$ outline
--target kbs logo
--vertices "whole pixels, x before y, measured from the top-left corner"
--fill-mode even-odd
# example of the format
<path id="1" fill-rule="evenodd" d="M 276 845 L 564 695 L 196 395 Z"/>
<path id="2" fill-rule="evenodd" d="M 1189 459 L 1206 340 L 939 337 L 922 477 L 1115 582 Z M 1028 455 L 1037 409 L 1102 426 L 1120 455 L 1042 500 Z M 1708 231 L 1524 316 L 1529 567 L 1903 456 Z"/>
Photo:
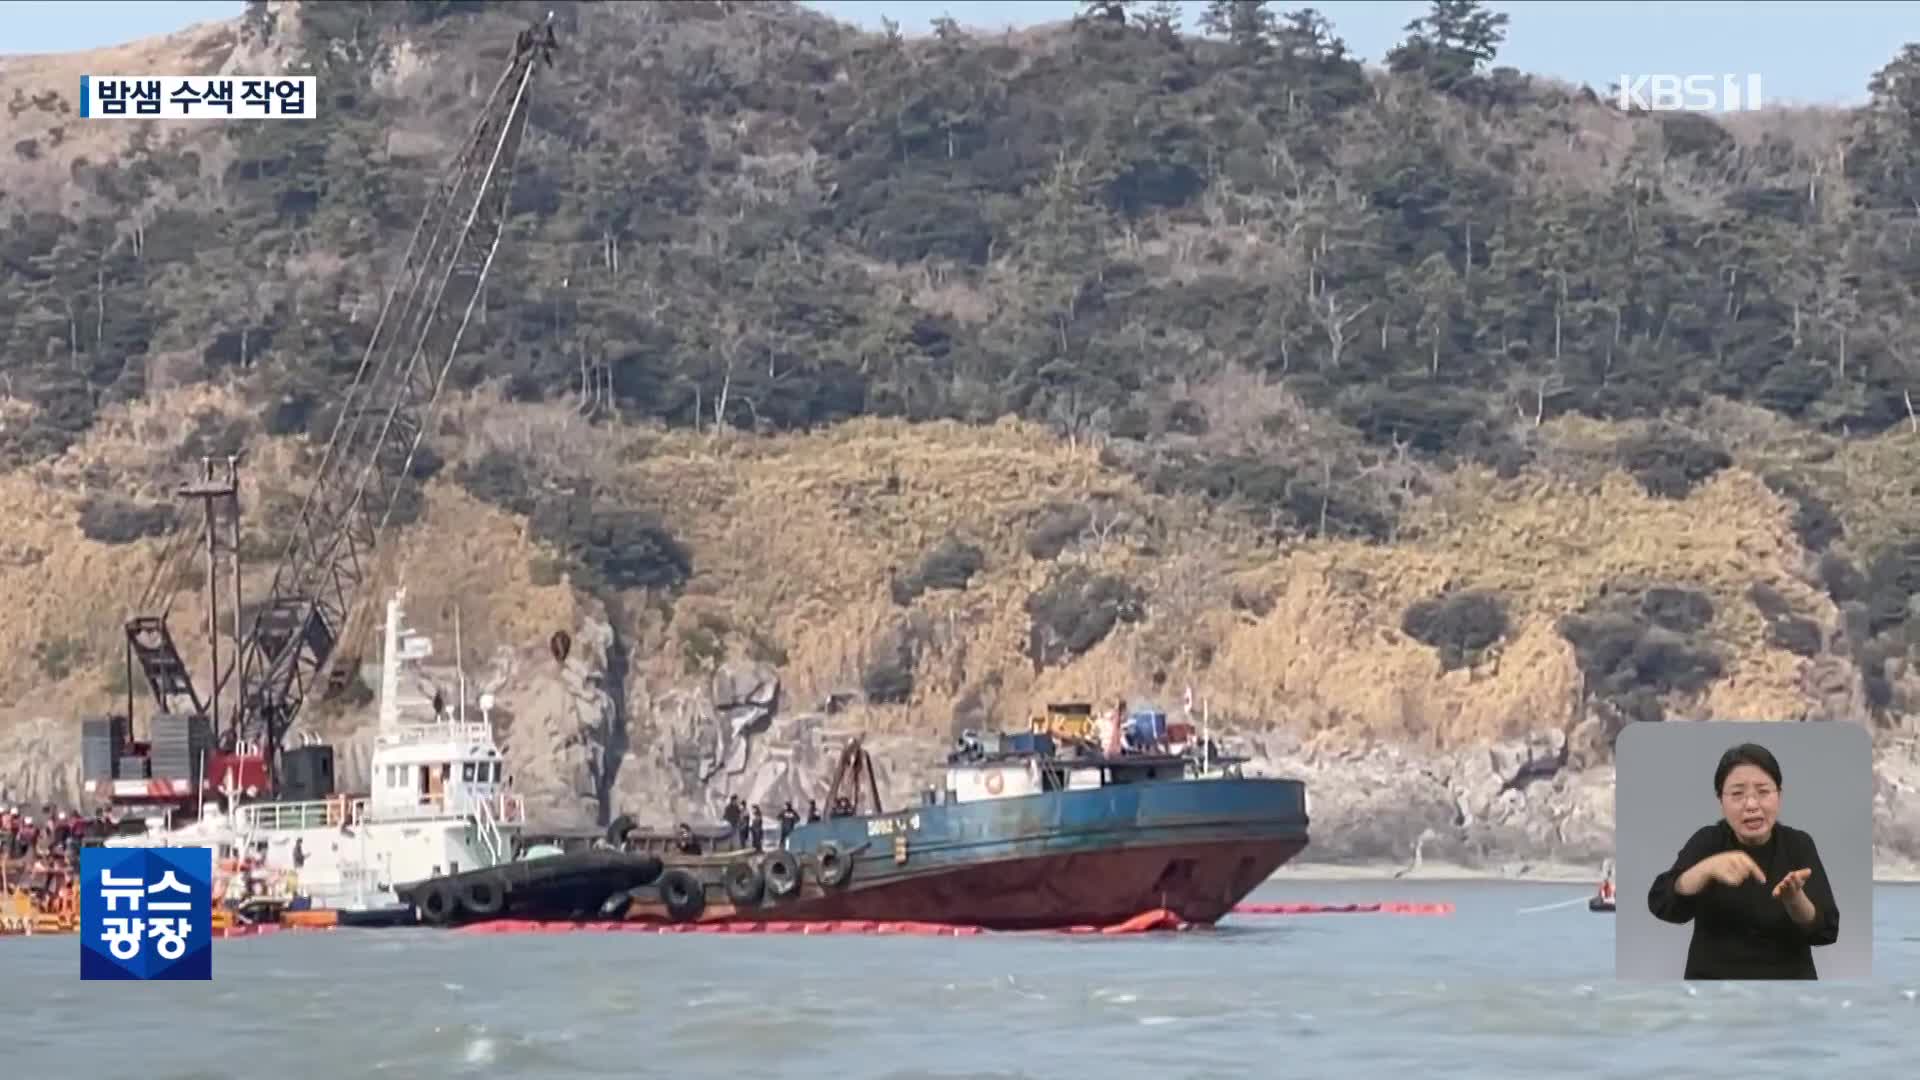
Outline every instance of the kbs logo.
<path id="1" fill-rule="evenodd" d="M 1759 74 L 1737 75 L 1704 75 L 1655 74 L 1651 75 L 1620 75 L 1616 84 L 1617 104 L 1622 111 L 1690 111 L 1713 112 L 1756 111 L 1763 108 L 1762 78 Z"/>

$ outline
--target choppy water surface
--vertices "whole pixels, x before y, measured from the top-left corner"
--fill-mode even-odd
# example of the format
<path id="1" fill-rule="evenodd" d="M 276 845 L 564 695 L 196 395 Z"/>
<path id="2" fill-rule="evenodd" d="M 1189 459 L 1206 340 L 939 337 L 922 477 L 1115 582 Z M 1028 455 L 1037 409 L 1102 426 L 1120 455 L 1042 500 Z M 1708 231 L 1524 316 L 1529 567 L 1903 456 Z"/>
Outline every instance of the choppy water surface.
<path id="1" fill-rule="evenodd" d="M 865 1077 L 1149 1077 L 1415 1075 L 1643 1077 L 1661 1071 L 1722 1075 L 1912 1075 L 1912 1030 L 1920 1021 L 1920 888 L 1882 885 L 1875 893 L 1875 981 L 1789 985 L 1627 984 L 1613 981 L 1613 918 L 1574 907 L 1523 915 L 1520 910 L 1582 895 L 1580 887 L 1494 883 L 1291 883 L 1265 886 L 1253 900 L 1455 902 L 1455 916 L 1237 916 L 1212 932 L 1120 938 L 1008 935 L 967 938 L 585 934 L 486 937 L 415 931 L 345 931 L 218 943 L 212 984 L 79 983 L 75 938 L 0 940 L 0 1039 L 8 1076 L 113 1078 L 572 1077 L 824 1076 Z"/>

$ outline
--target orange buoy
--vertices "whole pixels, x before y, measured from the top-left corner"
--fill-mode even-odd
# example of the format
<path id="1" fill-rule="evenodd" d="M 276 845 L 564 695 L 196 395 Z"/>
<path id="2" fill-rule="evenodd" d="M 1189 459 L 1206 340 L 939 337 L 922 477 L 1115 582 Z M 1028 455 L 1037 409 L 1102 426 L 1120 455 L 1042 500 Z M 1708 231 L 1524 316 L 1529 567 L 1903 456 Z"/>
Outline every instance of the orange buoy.
<path id="1" fill-rule="evenodd" d="M 338 925 L 339 915 L 338 911 L 330 909 L 310 909 L 284 912 L 281 917 L 282 924 L 291 928 L 313 929 L 334 927 Z"/>

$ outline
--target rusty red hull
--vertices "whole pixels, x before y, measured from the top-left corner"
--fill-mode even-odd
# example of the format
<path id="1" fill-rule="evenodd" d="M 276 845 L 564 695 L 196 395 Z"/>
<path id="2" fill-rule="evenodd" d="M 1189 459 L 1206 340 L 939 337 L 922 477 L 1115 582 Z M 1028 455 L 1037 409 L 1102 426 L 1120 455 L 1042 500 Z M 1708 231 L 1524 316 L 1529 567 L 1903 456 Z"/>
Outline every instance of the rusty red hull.
<path id="1" fill-rule="evenodd" d="M 763 878 L 767 857 L 745 853 L 704 857 L 680 869 L 701 881 L 696 899 L 682 891 L 677 913 L 656 888 L 635 889 L 627 918 L 666 921 L 907 921 L 1015 930 L 1114 925 L 1150 910 L 1168 909 L 1192 924 L 1211 924 L 1230 910 L 1309 843 L 1304 788 L 1296 781 L 1224 779 L 1163 781 L 912 808 L 885 815 L 830 820 L 797 829 L 787 848 L 804 869 L 799 890 L 783 898 L 755 889 L 758 901 L 736 905 L 728 899 L 727 875 Z M 821 853 L 835 851 L 852 867 L 846 881 L 822 884 L 818 870 Z"/>
<path id="2" fill-rule="evenodd" d="M 1149 910 L 1165 908 L 1192 924 L 1208 925 L 1221 918 L 1307 844 L 1304 838 L 1127 848 L 1038 856 L 896 876 L 858 888 L 850 883 L 843 891 L 825 892 L 810 888 L 788 904 L 738 909 L 716 897 L 698 921 L 763 920 L 805 921 L 906 921 L 1014 930 L 1115 925 Z M 674 921 L 657 901 L 640 900 L 629 912 L 628 919 L 667 922 Z"/>

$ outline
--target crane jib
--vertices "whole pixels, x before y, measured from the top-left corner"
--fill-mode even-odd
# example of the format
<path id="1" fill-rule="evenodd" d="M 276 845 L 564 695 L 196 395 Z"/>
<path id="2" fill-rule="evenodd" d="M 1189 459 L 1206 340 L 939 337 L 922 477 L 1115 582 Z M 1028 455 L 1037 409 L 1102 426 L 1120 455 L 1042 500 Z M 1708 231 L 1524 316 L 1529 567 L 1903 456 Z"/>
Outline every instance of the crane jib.
<path id="1" fill-rule="evenodd" d="M 377 570 L 373 555 L 407 483 L 435 405 L 478 304 L 505 227 L 513 171 L 525 130 L 533 78 L 557 48 L 549 13 L 547 24 L 525 29 L 459 152 L 444 172 L 407 246 L 356 374 L 341 399 L 336 422 L 268 589 L 241 644 L 235 667 L 221 674 L 215 648 L 215 691 L 237 669 L 238 686 L 221 741 L 259 744 L 271 766 L 302 704 L 324 684 L 326 666 L 345 636 L 363 583 Z M 161 612 L 134 616 L 125 625 L 129 667 L 138 664 L 161 712 L 208 710 Z M 141 602 L 149 611 L 167 577 L 157 577 Z M 162 561 L 183 559 L 192 545 L 175 545 Z M 210 509 L 208 558 L 216 557 Z M 239 624 L 237 589 L 229 599 Z"/>

